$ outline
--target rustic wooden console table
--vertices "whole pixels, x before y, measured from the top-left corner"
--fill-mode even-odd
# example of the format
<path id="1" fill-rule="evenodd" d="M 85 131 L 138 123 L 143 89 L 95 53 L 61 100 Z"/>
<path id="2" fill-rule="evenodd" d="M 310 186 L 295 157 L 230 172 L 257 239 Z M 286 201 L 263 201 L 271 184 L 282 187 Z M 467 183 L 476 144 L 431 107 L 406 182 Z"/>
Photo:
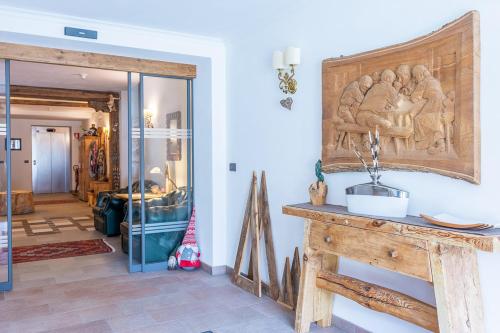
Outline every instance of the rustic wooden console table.
<path id="1" fill-rule="evenodd" d="M 476 250 L 492 252 L 500 250 L 500 230 L 496 229 L 459 231 L 430 225 L 420 218 L 409 216 L 403 219 L 355 215 L 348 213 L 345 207 L 332 205 L 316 206 L 309 204 L 283 206 L 283 214 L 305 218 L 304 249 L 304 265 L 301 277 L 295 324 L 296 333 L 304 333 L 309 331 L 311 322 L 315 322 L 322 327 L 330 326 L 332 318 L 333 294 L 340 294 L 372 309 L 390 314 L 435 332 L 447 333 L 476 332 L 484 332 L 482 302 L 479 281 Z M 434 287 L 437 308 L 407 295 L 350 277 L 337 274 L 338 260 L 341 256 L 431 282 Z"/>

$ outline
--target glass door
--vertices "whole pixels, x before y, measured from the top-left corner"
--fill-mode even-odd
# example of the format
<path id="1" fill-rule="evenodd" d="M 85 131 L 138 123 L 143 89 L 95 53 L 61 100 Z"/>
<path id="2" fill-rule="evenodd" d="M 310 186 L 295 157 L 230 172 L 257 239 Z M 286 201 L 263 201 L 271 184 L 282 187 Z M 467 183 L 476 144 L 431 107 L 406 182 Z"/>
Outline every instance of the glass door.
<path id="1" fill-rule="evenodd" d="M 129 73 L 129 185 L 129 198 L 128 207 L 134 207 L 128 213 L 129 236 L 128 241 L 130 271 L 145 271 L 166 269 L 169 257 L 175 253 L 183 238 L 192 210 L 192 131 L 191 101 L 192 81 L 178 78 Z"/>
<path id="2" fill-rule="evenodd" d="M 11 212 L 11 180 L 10 159 L 11 155 L 10 134 L 10 65 L 9 60 L 0 60 L 0 291 L 7 291 L 12 289 L 12 240 L 11 223 L 12 219 Z"/>

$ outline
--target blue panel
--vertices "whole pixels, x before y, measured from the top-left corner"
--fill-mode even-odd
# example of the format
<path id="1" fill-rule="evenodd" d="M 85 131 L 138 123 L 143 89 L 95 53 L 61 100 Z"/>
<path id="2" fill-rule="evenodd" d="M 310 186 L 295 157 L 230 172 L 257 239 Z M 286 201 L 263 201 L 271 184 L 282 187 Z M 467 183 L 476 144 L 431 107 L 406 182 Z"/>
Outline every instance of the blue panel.
<path id="1" fill-rule="evenodd" d="M 92 39 L 97 39 L 97 31 L 84 29 L 71 27 L 65 27 L 64 30 L 64 34 L 68 36 L 83 38 Z"/>
<path id="2" fill-rule="evenodd" d="M 6 169 L 7 191 L 7 229 L 8 257 L 7 266 L 8 272 L 7 281 L 1 282 L 0 285 L 0 291 L 11 291 L 13 286 L 12 271 L 12 217 L 11 178 L 11 146 L 10 142 L 11 136 L 11 127 L 10 104 L 10 61 L 5 59 L 5 86 L 6 124 Z"/>
<path id="3" fill-rule="evenodd" d="M 145 261 L 145 247 L 146 243 L 145 232 L 145 187 L 144 181 L 145 175 L 145 170 L 144 161 L 145 157 L 144 152 L 144 78 L 143 80 L 144 74 L 140 73 L 139 99 L 140 103 L 139 110 L 139 116 L 140 138 L 140 182 L 141 204 L 140 210 L 141 218 L 141 270 L 144 271 Z"/>
<path id="4" fill-rule="evenodd" d="M 132 226 L 132 209 L 129 208 L 132 207 L 132 188 L 131 184 L 133 183 L 132 172 L 132 72 L 127 72 L 128 88 L 128 150 L 128 196 L 129 194 L 128 203 L 128 207 L 127 211 L 128 213 L 127 220 L 129 226 Z M 133 261 L 132 244 L 133 240 L 132 235 L 132 228 L 129 227 L 128 230 L 129 268 L 129 272 L 133 272 Z"/>

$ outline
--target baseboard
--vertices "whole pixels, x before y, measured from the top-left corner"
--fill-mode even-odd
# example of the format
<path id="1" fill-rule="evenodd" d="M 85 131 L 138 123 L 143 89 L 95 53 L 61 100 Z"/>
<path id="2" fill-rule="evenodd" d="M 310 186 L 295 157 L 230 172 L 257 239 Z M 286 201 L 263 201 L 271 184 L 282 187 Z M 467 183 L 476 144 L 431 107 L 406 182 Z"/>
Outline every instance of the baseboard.
<path id="1" fill-rule="evenodd" d="M 333 315 L 333 319 L 332 322 L 334 327 L 338 328 L 344 332 L 347 333 L 371 333 L 371 332 L 349 321 L 337 316 Z M 226 274 L 231 275 L 233 274 L 234 270 L 232 267 L 228 266 L 225 267 Z"/>
<path id="2" fill-rule="evenodd" d="M 207 273 L 214 276 L 219 275 L 223 275 L 227 273 L 226 271 L 227 267 L 228 266 L 223 265 L 219 266 L 212 266 L 206 263 L 202 262 L 201 263 L 201 269 Z"/>

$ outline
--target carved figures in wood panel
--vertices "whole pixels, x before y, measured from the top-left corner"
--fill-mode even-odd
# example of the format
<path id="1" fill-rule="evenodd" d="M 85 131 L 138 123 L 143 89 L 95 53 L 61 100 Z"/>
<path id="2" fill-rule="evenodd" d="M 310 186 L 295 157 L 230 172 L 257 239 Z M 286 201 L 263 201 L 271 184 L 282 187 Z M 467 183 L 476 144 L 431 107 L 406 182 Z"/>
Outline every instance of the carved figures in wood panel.
<path id="1" fill-rule="evenodd" d="M 471 12 L 430 35 L 402 44 L 353 56 L 325 60 L 323 64 L 323 156 L 324 170 L 328 172 L 358 169 L 352 149 L 354 144 L 369 153 L 368 131 L 380 130 L 383 167 L 434 172 L 479 183 L 479 71 L 479 46 L 478 13 Z"/>
<path id="2" fill-rule="evenodd" d="M 441 153 L 446 153 L 456 157 L 453 147 L 451 129 L 454 125 L 455 116 L 454 112 L 455 92 L 451 90 L 444 94 L 440 81 L 433 77 L 426 65 L 418 64 L 413 67 L 407 64 L 400 64 L 395 71 L 391 69 L 383 69 L 379 79 L 377 71 L 371 75 L 364 75 L 348 84 L 342 93 L 337 113 L 334 117 L 333 122 L 338 134 L 336 150 L 350 148 L 349 140 L 357 142 L 365 151 L 369 151 L 368 130 L 378 127 L 387 142 L 386 154 L 420 153 L 424 155 L 435 155 Z M 400 150 L 397 141 L 404 140 L 406 149 Z"/>

